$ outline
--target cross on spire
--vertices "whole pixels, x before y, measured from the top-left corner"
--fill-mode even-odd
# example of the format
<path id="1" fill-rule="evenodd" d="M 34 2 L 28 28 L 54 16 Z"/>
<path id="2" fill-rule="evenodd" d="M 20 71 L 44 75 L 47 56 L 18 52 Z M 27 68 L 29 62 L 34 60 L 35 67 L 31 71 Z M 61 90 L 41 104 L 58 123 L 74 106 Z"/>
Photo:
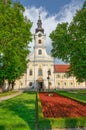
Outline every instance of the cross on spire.
<path id="1" fill-rule="evenodd" d="M 40 16 L 41 12 L 39 10 L 39 19 L 40 21 Z"/>

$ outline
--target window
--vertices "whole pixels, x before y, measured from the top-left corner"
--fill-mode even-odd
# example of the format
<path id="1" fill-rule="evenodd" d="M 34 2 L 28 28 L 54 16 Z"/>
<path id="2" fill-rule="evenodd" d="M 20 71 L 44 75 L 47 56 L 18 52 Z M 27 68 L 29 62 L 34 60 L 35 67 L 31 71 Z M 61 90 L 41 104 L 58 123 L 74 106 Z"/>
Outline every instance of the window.
<path id="1" fill-rule="evenodd" d="M 42 50 L 38 50 L 38 54 L 41 55 L 42 54 Z"/>
<path id="2" fill-rule="evenodd" d="M 73 85 L 72 81 L 71 84 L 72 85 Z"/>
<path id="3" fill-rule="evenodd" d="M 51 81 L 50 83 L 49 81 L 49 85 L 52 85 Z"/>
<path id="4" fill-rule="evenodd" d="M 41 44 L 41 40 L 39 40 L 38 43 Z"/>
<path id="5" fill-rule="evenodd" d="M 43 69 L 39 69 L 38 72 L 38 76 L 42 76 L 43 75 L 42 70 Z"/>
<path id="6" fill-rule="evenodd" d="M 66 74 L 64 74 L 64 78 L 67 78 Z"/>
<path id="7" fill-rule="evenodd" d="M 51 75 L 51 70 L 49 69 L 48 71 L 48 75 Z"/>
<path id="8" fill-rule="evenodd" d="M 29 73 L 30 77 L 32 74 L 32 70 L 30 70 Z"/>
<path id="9" fill-rule="evenodd" d="M 41 37 L 42 36 L 40 32 L 38 35 L 38 37 Z"/>
<path id="10" fill-rule="evenodd" d="M 60 86 L 60 83 L 58 81 L 58 86 Z"/>
<path id="11" fill-rule="evenodd" d="M 64 84 L 66 87 L 66 82 Z"/>
<path id="12" fill-rule="evenodd" d="M 32 86 L 32 82 L 31 83 L 30 81 L 29 86 Z"/>
<path id="13" fill-rule="evenodd" d="M 60 78 L 60 75 L 58 73 L 57 78 Z"/>
<path id="14" fill-rule="evenodd" d="M 78 82 L 78 85 L 80 85 L 80 82 Z"/>

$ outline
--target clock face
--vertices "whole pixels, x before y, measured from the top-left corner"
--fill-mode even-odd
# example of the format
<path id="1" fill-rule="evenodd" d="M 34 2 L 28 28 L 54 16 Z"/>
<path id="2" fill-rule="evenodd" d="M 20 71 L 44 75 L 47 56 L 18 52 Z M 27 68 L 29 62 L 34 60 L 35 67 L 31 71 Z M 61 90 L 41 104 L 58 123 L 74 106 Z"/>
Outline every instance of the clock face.
<path id="1" fill-rule="evenodd" d="M 38 37 L 41 37 L 42 36 L 40 32 L 38 35 Z"/>

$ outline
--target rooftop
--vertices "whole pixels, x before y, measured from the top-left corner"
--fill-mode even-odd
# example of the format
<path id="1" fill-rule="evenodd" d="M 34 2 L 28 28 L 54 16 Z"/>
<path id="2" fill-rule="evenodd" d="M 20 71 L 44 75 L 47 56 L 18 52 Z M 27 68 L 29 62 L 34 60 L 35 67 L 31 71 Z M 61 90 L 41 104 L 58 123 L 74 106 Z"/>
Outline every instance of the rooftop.
<path id="1" fill-rule="evenodd" d="M 56 64 L 55 66 L 54 64 L 55 72 L 60 72 L 61 73 L 62 72 L 63 73 L 68 71 L 70 66 L 71 65 L 65 64 Z"/>

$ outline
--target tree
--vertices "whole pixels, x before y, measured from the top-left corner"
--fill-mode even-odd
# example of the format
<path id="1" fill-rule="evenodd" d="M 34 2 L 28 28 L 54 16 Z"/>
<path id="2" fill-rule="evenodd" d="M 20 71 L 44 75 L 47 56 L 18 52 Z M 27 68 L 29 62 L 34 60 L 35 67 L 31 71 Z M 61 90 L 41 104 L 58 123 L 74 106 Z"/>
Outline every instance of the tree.
<path id="1" fill-rule="evenodd" d="M 1 0 L 0 1 L 0 53 L 3 53 L 3 66 L 0 67 L 0 82 L 7 80 L 8 80 L 9 84 L 11 83 L 12 84 L 26 71 L 28 61 L 26 60 L 29 53 L 30 52 L 29 49 L 28 45 L 29 43 L 32 39 L 30 30 L 32 25 L 32 23 L 23 16 L 24 8 L 19 2 L 17 4 L 16 2 L 14 3 L 10 0 L 6 1 L 6 3 L 5 3 Z"/>
<path id="2" fill-rule="evenodd" d="M 55 57 L 61 58 L 64 62 L 70 63 L 70 69 L 68 73 L 70 77 L 72 75 L 76 77 L 76 79 L 80 82 L 86 81 L 86 0 L 83 5 L 82 9 L 78 10 L 71 23 L 70 24 L 66 23 L 58 24 L 55 30 L 50 34 L 50 38 L 52 39 L 52 44 L 53 48 L 52 51 L 52 55 Z"/>

